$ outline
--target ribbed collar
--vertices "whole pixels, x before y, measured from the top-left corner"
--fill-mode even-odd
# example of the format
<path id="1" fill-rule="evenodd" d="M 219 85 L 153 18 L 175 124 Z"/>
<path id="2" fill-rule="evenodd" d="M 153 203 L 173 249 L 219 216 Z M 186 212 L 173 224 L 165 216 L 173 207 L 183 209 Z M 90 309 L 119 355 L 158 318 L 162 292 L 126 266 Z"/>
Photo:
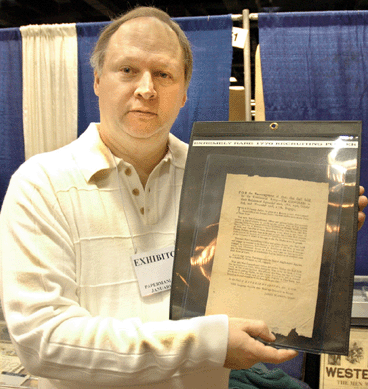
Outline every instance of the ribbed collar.
<path id="1" fill-rule="evenodd" d="M 91 123 L 82 135 L 77 140 L 72 143 L 73 151 L 73 156 L 87 182 L 98 172 L 115 168 L 115 165 L 111 157 L 111 154 L 108 148 L 103 142 L 100 137 L 96 123 Z M 187 147 L 183 148 L 184 143 L 172 134 L 170 132 L 169 136 L 168 149 L 167 153 L 161 162 L 166 161 L 170 161 L 176 167 L 184 169 L 187 153 Z"/>

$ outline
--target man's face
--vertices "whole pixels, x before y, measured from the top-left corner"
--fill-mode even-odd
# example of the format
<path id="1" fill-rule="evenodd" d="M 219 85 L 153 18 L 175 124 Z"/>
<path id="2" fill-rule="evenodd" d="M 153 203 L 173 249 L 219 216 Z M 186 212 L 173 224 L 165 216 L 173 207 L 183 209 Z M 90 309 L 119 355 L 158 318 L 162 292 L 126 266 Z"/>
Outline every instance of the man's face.
<path id="1" fill-rule="evenodd" d="M 186 99 L 183 54 L 176 34 L 168 26 L 157 19 L 144 17 L 131 20 L 123 24 L 111 38 L 107 48 L 104 65 L 100 77 L 96 73 L 94 86 L 95 92 L 99 99 L 101 121 L 100 128 L 100 135 L 111 142 L 119 140 L 126 135 L 135 138 L 145 139 L 155 136 L 167 136 L 180 110 L 184 106 Z"/>

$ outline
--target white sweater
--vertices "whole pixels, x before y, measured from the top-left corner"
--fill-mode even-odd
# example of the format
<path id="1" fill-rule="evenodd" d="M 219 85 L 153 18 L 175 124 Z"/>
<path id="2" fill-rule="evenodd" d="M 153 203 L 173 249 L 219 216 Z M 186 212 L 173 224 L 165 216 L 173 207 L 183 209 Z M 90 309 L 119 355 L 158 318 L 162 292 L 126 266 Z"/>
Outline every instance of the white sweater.
<path id="1" fill-rule="evenodd" d="M 139 253 L 174 245 L 179 200 L 186 156 L 187 146 L 171 134 L 169 141 L 169 152 L 151 174 L 144 189 L 133 167 L 119 159 L 116 168 L 109 151 L 100 139 L 96 125 L 92 123 L 81 137 L 69 145 L 56 151 L 33 157 L 20 167 L 12 178 L 0 216 L 0 257 L 2 261 L 2 297 L 4 313 L 15 348 L 26 369 L 32 374 L 46 378 L 40 380 L 39 388 L 100 388 L 105 387 L 124 388 L 128 387 L 157 389 L 196 388 L 227 388 L 229 371 L 223 368 L 227 348 L 228 328 L 228 316 L 221 315 L 169 322 L 169 291 L 141 298 L 131 258 L 133 251 L 133 239 Z"/>

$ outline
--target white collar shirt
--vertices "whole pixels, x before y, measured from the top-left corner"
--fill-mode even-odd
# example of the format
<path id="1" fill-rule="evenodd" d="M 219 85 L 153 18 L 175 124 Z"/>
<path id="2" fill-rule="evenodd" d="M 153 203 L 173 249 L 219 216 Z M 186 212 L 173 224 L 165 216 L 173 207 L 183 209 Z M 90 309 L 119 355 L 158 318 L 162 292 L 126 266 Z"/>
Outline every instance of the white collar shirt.
<path id="1" fill-rule="evenodd" d="M 39 389 L 61 389 L 134 388 L 167 389 L 228 388 L 228 370 L 222 368 L 227 350 L 228 322 L 226 315 L 218 315 L 174 322 L 169 320 L 169 291 L 141 298 L 131 258 L 134 251 L 143 252 L 174 245 L 180 194 L 188 146 L 170 134 L 168 153 L 151 174 L 144 189 L 132 165 L 116 158 L 116 166 L 109 150 L 100 139 L 96 123 L 92 125 L 72 144 L 53 152 L 35 156 L 20 167 L 11 180 L 0 217 L 0 258 L 2 262 L 2 299 L 6 319 L 17 353 L 30 373 L 45 377 L 39 380 Z"/>

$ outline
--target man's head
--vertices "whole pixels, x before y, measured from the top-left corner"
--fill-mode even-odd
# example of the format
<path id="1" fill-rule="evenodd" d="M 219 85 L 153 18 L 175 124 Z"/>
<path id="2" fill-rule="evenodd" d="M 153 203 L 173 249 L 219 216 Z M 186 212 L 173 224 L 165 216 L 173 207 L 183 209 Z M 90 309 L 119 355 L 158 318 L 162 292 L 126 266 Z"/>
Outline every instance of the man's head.
<path id="1" fill-rule="evenodd" d="M 177 23 L 173 21 L 167 13 L 159 9 L 152 7 L 139 7 L 127 12 L 114 20 L 102 31 L 93 51 L 91 58 L 91 64 L 94 70 L 99 76 L 101 75 L 105 59 L 108 44 L 113 34 L 118 30 L 121 25 L 130 20 L 143 17 L 153 17 L 168 25 L 176 34 L 183 52 L 185 84 L 187 89 L 188 88 L 192 74 L 193 64 L 193 58 L 190 44 L 185 34 Z"/>
<path id="2" fill-rule="evenodd" d="M 170 130 L 180 110 L 184 106 L 187 96 L 185 53 L 179 37 L 167 21 L 163 21 L 149 12 L 149 16 L 145 15 L 148 9 L 137 9 L 136 17 L 132 17 L 117 25 L 109 34 L 109 39 L 105 39 L 105 49 L 101 51 L 97 48 L 95 52 L 102 51 L 101 62 L 95 73 L 94 91 L 99 98 L 100 118 L 99 132 L 104 143 L 117 155 L 122 155 L 121 149 L 130 142 L 139 141 L 140 148 L 144 143 L 149 148 L 159 146 L 165 149 Z M 157 15 L 162 15 L 160 10 Z"/>

